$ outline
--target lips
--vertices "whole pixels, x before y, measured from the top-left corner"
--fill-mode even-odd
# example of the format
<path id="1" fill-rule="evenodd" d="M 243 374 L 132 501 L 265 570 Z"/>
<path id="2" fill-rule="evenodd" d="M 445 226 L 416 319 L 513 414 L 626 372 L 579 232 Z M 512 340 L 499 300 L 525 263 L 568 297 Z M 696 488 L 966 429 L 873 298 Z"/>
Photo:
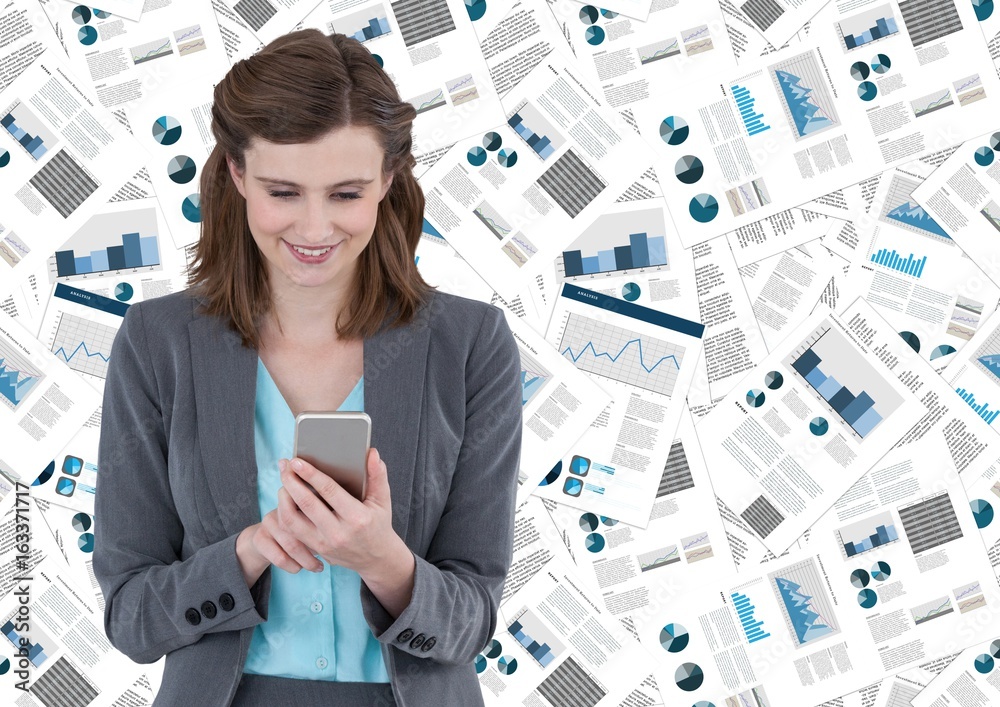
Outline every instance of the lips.
<path id="1" fill-rule="evenodd" d="M 318 255 L 307 255 L 299 251 L 291 244 L 286 241 L 283 241 L 288 249 L 297 260 L 304 263 L 315 264 L 325 262 L 337 249 L 340 243 L 329 246 L 326 251 Z M 319 249 L 313 248 L 308 250 L 314 251 Z"/>

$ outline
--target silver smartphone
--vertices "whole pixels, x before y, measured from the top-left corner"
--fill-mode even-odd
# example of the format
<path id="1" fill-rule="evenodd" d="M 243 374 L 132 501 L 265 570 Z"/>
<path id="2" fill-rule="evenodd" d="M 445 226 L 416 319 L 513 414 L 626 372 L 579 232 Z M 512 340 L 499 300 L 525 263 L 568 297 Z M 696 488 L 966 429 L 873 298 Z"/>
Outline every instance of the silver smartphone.
<path id="1" fill-rule="evenodd" d="M 371 419 L 366 413 L 355 411 L 334 411 L 330 412 L 303 412 L 297 415 L 294 442 L 294 455 L 301 458 L 330 476 L 361 502 L 365 499 L 367 471 L 366 462 L 370 445 Z"/>

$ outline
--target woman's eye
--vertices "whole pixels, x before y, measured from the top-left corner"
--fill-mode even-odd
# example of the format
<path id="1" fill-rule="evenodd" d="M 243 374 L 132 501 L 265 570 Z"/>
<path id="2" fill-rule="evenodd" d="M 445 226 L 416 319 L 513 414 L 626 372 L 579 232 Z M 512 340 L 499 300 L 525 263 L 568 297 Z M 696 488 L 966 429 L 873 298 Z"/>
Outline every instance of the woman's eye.
<path id="1" fill-rule="evenodd" d="M 295 192 L 285 191 L 270 191 L 269 194 L 270 196 L 280 198 L 287 198 L 295 195 Z"/>
<path id="2" fill-rule="evenodd" d="M 361 198 L 361 194 L 352 192 L 345 193 L 338 193 L 337 196 L 344 199 L 357 199 Z"/>

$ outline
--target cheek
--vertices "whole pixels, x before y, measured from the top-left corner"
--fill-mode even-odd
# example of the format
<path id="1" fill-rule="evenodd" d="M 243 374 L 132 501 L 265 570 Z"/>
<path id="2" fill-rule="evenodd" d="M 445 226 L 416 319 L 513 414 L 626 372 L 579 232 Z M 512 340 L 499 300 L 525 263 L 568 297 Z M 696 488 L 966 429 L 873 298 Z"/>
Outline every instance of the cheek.
<path id="1" fill-rule="evenodd" d="M 252 232 L 262 234 L 271 234 L 283 231 L 292 223 L 291 211 L 275 200 L 273 201 L 256 199 L 247 201 L 247 216 Z"/>

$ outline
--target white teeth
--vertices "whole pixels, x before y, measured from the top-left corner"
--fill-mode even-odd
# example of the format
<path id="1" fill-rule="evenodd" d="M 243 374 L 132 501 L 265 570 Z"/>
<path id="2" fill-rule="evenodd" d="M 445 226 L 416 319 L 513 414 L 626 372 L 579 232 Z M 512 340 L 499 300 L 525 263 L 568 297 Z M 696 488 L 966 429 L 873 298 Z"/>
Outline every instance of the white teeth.
<path id="1" fill-rule="evenodd" d="M 307 256 L 319 256 L 324 254 L 332 248 L 332 247 L 323 248 L 314 250 L 304 249 L 297 246 L 292 246 L 296 251 L 301 253 Z"/>

